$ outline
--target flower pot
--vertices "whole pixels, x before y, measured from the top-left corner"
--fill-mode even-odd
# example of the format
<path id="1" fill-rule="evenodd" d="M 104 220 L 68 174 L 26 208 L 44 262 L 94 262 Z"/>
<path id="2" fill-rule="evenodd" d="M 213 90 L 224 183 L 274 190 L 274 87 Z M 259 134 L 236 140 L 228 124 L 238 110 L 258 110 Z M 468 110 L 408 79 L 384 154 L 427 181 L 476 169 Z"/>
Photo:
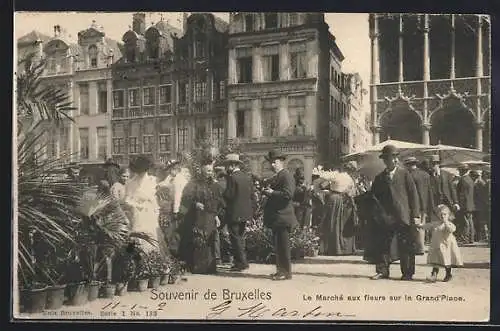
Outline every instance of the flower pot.
<path id="1" fill-rule="evenodd" d="M 83 305 L 87 303 L 88 302 L 89 292 L 88 284 L 84 282 L 80 283 L 72 284 L 67 285 L 68 296 L 68 305 L 77 306 Z"/>
<path id="2" fill-rule="evenodd" d="M 106 284 L 102 286 L 103 292 L 103 297 L 106 298 L 113 298 L 115 294 L 116 290 L 116 284 Z"/>
<path id="3" fill-rule="evenodd" d="M 136 288 L 137 291 L 142 292 L 146 291 L 148 287 L 149 279 L 138 279 L 140 280 L 136 280 L 137 287 Z"/>
<path id="4" fill-rule="evenodd" d="M 169 274 L 168 277 L 168 284 L 175 284 L 178 278 L 177 275 L 171 274 Z"/>
<path id="5" fill-rule="evenodd" d="M 148 284 L 148 288 L 152 288 L 156 289 L 160 287 L 161 276 L 154 276 L 154 277 L 150 277 L 149 280 Z"/>
<path id="6" fill-rule="evenodd" d="M 88 301 L 93 301 L 97 299 L 99 295 L 99 291 L 101 284 L 101 283 L 97 281 L 93 281 L 88 284 Z"/>
<path id="7" fill-rule="evenodd" d="M 46 309 L 54 310 L 62 307 L 64 302 L 66 285 L 55 285 L 47 288 L 47 292 Z"/>
<path id="8" fill-rule="evenodd" d="M 116 290 L 115 294 L 118 296 L 122 296 L 126 294 L 127 292 L 128 287 L 128 283 L 126 282 L 120 282 L 116 284 Z"/>
<path id="9" fill-rule="evenodd" d="M 39 313 L 43 311 L 46 307 L 47 295 L 47 288 L 45 285 L 43 288 L 39 288 L 29 289 L 23 290 L 21 294 L 24 297 L 22 301 L 24 305 L 24 311 L 31 313 Z"/>
<path id="10" fill-rule="evenodd" d="M 167 285 L 168 283 L 169 278 L 169 274 L 165 274 L 160 277 L 160 286 Z"/>

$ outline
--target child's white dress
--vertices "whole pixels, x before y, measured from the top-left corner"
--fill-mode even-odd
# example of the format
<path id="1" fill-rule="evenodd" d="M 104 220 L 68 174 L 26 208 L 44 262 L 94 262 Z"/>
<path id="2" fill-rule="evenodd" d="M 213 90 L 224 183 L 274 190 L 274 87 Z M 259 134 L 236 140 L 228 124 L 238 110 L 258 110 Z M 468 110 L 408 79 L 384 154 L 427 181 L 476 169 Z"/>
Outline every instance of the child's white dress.
<path id="1" fill-rule="evenodd" d="M 463 262 L 461 254 L 455 237 L 453 233 L 456 231 L 456 226 L 451 222 L 448 221 L 443 223 L 439 222 L 434 222 L 428 223 L 423 227 L 427 229 L 432 229 L 432 235 L 431 242 L 427 257 L 427 263 L 437 266 L 449 267 L 454 266 L 462 266 Z"/>

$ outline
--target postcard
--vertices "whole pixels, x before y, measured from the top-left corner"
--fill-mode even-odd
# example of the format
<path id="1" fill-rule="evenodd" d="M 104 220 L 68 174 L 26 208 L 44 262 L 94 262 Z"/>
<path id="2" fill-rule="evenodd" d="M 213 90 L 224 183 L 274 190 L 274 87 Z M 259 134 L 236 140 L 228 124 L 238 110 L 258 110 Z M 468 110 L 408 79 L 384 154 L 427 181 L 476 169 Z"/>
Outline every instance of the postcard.
<path id="1" fill-rule="evenodd" d="M 490 314 L 491 134 L 491 45 L 490 16 L 479 14 L 260 12 L 199 13 L 191 12 L 15 12 L 15 110 L 14 183 L 12 318 L 16 320 L 73 320 L 318 321 L 328 322 L 349 321 L 487 322 Z"/>

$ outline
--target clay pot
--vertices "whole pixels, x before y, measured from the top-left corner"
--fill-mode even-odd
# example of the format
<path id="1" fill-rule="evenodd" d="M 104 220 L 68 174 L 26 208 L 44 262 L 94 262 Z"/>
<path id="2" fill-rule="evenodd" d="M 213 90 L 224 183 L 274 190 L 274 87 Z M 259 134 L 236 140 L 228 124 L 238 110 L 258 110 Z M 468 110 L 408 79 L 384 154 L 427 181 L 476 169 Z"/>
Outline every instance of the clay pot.
<path id="1" fill-rule="evenodd" d="M 46 307 L 47 295 L 47 285 L 42 288 L 38 288 L 22 290 L 21 295 L 23 296 L 22 300 L 24 307 L 24 311 L 31 313 L 39 313 L 43 311 Z"/>
<path id="2" fill-rule="evenodd" d="M 54 310 L 62 307 L 65 299 L 65 293 L 66 285 L 55 285 L 47 288 L 47 292 L 46 309 Z"/>

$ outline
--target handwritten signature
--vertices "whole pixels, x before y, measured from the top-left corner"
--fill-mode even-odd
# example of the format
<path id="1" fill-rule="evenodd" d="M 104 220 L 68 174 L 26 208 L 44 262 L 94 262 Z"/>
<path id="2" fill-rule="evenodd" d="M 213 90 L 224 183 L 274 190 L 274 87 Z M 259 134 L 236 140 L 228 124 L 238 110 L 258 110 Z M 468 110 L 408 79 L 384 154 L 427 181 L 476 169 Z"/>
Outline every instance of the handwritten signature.
<path id="1" fill-rule="evenodd" d="M 236 317 L 245 317 L 253 319 L 271 317 L 286 317 L 298 319 L 313 318 L 324 318 L 326 319 L 331 318 L 354 317 L 356 316 L 353 314 L 346 314 L 341 312 L 329 311 L 324 311 L 322 306 L 318 306 L 313 309 L 304 311 L 292 310 L 285 307 L 281 307 L 277 309 L 269 308 L 266 304 L 260 303 L 244 307 L 236 307 L 232 305 L 232 300 L 227 300 L 216 306 L 212 307 L 206 317 L 208 319 L 225 316 L 230 317 L 235 317 L 233 316 L 227 316 L 236 313 Z"/>
<path id="2" fill-rule="evenodd" d="M 115 302 L 111 302 L 101 307 L 101 310 L 117 310 L 124 309 L 132 311 L 135 310 L 146 310 L 151 309 L 149 306 L 145 306 L 137 304 L 127 305 L 122 304 L 120 303 L 122 302 L 119 301 Z M 152 309 L 162 310 L 166 306 L 166 302 L 161 302 Z"/>

